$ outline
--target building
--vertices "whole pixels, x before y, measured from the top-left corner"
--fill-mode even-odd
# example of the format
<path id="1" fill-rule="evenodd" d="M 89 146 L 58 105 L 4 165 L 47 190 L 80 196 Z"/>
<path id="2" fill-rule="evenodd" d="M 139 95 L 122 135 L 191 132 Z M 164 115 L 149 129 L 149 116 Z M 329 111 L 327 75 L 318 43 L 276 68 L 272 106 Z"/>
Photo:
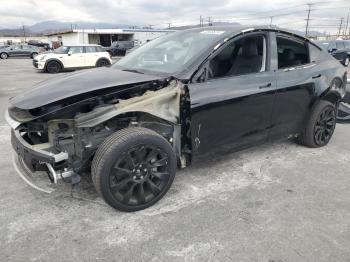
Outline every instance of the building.
<path id="1" fill-rule="evenodd" d="M 140 44 L 170 33 L 175 32 L 175 30 L 149 29 L 74 29 L 70 30 L 49 34 L 45 35 L 48 37 L 49 43 L 57 43 L 57 41 L 60 45 L 81 44 L 99 44 L 103 46 L 110 46 L 112 42 L 117 41 L 134 41 Z"/>
<path id="2" fill-rule="evenodd" d="M 27 42 L 33 40 L 35 41 L 47 43 L 48 41 L 48 37 L 46 36 L 25 36 L 27 37 L 19 36 L 0 36 L 0 47 L 1 45 L 10 44 L 18 44 Z"/>

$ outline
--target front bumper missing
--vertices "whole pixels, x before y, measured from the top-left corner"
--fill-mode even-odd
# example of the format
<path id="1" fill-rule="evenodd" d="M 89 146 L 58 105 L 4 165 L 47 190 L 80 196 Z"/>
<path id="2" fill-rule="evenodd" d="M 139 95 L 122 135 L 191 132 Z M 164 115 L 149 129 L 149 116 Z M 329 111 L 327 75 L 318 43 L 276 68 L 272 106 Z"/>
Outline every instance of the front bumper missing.
<path id="1" fill-rule="evenodd" d="M 61 162 L 68 159 L 68 153 L 64 152 L 60 152 L 56 154 L 42 149 L 37 148 L 34 146 L 29 144 L 22 136 L 21 132 L 18 130 L 12 130 L 11 137 L 11 142 L 14 149 L 18 155 L 26 161 L 37 160 L 38 162 L 45 163 L 53 164 Z"/>
<path id="2" fill-rule="evenodd" d="M 27 184 L 36 189 L 47 193 L 51 193 L 55 190 L 54 185 L 58 183 L 58 180 L 63 179 L 70 178 L 76 174 L 71 170 L 66 169 L 62 171 L 58 171 L 54 169 L 53 164 L 59 163 L 68 159 L 68 153 L 65 152 L 53 153 L 29 144 L 22 136 L 21 132 L 18 130 L 12 130 L 11 137 L 11 142 L 16 154 L 13 159 L 13 163 L 15 168 L 17 172 L 20 176 Z M 47 171 L 34 171 L 31 165 L 34 161 L 47 166 Z"/>
<path id="3" fill-rule="evenodd" d="M 56 189 L 56 184 L 52 183 L 51 182 L 48 178 L 48 174 L 45 172 L 32 172 L 27 166 L 23 159 L 16 154 L 14 154 L 13 157 L 13 165 L 15 169 L 18 174 L 27 184 L 33 188 L 42 192 L 49 193 L 53 193 Z"/>

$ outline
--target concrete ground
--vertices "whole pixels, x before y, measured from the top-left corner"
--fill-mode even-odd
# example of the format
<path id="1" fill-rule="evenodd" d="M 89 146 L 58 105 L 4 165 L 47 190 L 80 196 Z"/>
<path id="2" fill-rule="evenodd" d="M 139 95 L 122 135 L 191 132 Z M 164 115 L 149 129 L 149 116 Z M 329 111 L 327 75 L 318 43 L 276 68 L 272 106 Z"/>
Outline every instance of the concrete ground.
<path id="1" fill-rule="evenodd" d="M 26 185 L 16 173 L 11 162 L 10 129 L 6 126 L 3 116 L 8 98 L 30 89 L 33 84 L 56 76 L 37 72 L 31 67 L 31 60 L 25 59 L 0 60 L 0 184 L 0 261 L 194 261 L 264 261 L 268 262 L 295 261 L 350 261 L 350 125 L 338 125 L 333 139 L 327 147 L 320 149 L 310 149 L 288 142 L 270 144 L 213 159 L 178 172 L 175 182 L 166 196 L 152 208 L 135 213 L 122 213 L 111 208 L 100 199 L 89 185 L 81 185 L 71 191 L 65 187 L 51 194 L 41 193 Z"/>

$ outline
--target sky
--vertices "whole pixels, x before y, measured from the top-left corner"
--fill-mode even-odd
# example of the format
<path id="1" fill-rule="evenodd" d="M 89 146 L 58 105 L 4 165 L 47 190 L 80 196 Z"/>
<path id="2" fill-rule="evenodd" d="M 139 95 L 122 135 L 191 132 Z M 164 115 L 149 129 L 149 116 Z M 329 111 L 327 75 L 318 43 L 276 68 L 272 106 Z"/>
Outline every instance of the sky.
<path id="1" fill-rule="evenodd" d="M 172 26 L 192 24 L 198 24 L 200 15 L 205 18 L 210 17 L 215 22 L 238 22 L 242 24 L 270 24 L 272 15 L 272 24 L 282 27 L 298 30 L 305 30 L 308 4 L 312 2 L 310 18 L 310 30 L 316 30 L 322 32 L 337 32 L 342 16 L 345 24 L 350 10 L 350 0 L 319 0 L 244 0 L 0 0 L 0 28 L 14 28 L 19 27 L 23 24 L 29 26 L 38 22 L 49 20 L 55 20 L 65 22 L 74 22 L 78 21 L 91 22 L 100 22 L 144 26 L 151 25 L 155 28 L 166 28 L 170 22 Z"/>

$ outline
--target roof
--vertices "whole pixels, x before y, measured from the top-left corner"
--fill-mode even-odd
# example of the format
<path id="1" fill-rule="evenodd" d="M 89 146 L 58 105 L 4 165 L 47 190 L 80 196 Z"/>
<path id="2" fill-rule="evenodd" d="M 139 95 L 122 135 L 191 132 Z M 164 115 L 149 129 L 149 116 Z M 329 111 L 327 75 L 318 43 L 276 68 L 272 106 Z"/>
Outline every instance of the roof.
<path id="1" fill-rule="evenodd" d="M 63 46 L 73 46 L 71 47 L 80 46 L 100 46 L 102 45 L 94 44 L 68 44 Z"/>
<path id="2" fill-rule="evenodd" d="M 190 31 L 188 30 L 195 32 L 206 31 L 222 31 L 227 35 L 231 35 L 243 33 L 247 33 L 249 32 L 262 30 L 280 32 L 289 34 L 299 38 L 305 39 L 309 39 L 307 37 L 303 36 L 297 32 L 282 28 L 276 27 L 277 26 L 261 25 L 218 25 L 220 26 L 215 26 L 199 27 L 191 29 L 187 29 L 183 31 Z"/>

